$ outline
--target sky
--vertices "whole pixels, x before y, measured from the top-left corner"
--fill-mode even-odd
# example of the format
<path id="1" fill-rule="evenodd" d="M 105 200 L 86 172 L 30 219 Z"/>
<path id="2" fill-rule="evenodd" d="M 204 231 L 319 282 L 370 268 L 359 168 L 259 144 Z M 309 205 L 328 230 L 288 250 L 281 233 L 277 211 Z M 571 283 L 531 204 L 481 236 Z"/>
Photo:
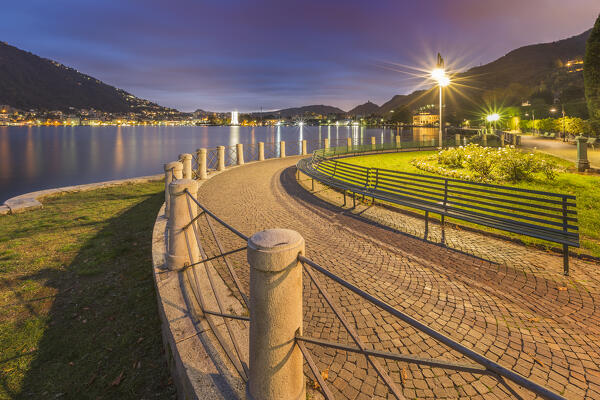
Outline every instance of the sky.
<path id="1" fill-rule="evenodd" d="M 347 110 L 369 100 L 380 105 L 395 95 L 409 93 L 423 85 L 423 80 L 405 72 L 413 67 L 427 69 L 433 65 L 437 51 L 441 52 L 449 66 L 457 70 L 489 62 L 522 45 L 554 41 L 579 34 L 591 27 L 600 12 L 600 2 L 595 0 L 269 0 L 22 0 L 4 2 L 0 10 L 0 40 L 43 57 L 50 58 L 136 95 L 182 111 L 192 111 L 199 108 L 212 111 L 238 110 L 242 112 L 277 109 L 313 104 L 328 104 Z"/>

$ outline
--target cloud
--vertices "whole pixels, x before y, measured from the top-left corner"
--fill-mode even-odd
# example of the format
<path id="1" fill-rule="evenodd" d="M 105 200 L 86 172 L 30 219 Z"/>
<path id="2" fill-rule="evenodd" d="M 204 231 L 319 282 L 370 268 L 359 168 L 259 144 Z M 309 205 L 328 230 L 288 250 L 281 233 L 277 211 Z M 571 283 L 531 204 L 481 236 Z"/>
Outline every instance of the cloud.
<path id="1" fill-rule="evenodd" d="M 449 62 L 463 68 L 492 60 L 521 45 L 558 39 L 580 33 L 591 26 L 600 9 L 596 0 L 573 0 L 566 6 L 563 0 L 502 1 L 454 0 L 393 1 L 369 2 L 358 0 L 285 1 L 183 0 L 168 2 L 156 0 L 128 0 L 58 1 L 32 0 L 25 2 L 11 2 L 3 6 L 4 23 L 0 27 L 0 35 L 5 41 L 42 56 L 54 59 L 111 84 L 165 105 L 187 110 L 198 108 L 218 110 L 227 109 L 253 110 L 259 107 L 276 108 L 314 103 L 328 103 L 347 109 L 368 99 L 381 103 L 396 94 L 408 92 L 416 86 L 411 76 L 386 68 L 389 63 L 427 66 L 438 51 L 442 51 Z"/>

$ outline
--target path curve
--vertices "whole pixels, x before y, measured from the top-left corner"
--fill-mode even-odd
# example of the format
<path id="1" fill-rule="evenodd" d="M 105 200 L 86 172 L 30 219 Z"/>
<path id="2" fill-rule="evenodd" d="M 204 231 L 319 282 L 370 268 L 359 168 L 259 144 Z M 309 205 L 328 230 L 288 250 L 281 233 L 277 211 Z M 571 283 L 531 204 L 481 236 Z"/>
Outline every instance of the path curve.
<path id="1" fill-rule="evenodd" d="M 287 228 L 296 230 L 306 239 L 306 255 L 354 284 L 467 346 L 511 369 L 570 398 L 600 398 L 600 278 L 597 264 L 572 259 L 572 277 L 562 277 L 562 258 L 558 256 L 474 233 L 456 237 L 483 243 L 483 249 L 509 249 L 497 256 L 501 263 L 488 261 L 429 243 L 356 216 L 313 195 L 296 181 L 295 166 L 298 156 L 256 163 L 222 173 L 200 186 L 199 200 L 223 219 L 247 235 L 269 228 Z M 332 282 L 320 277 L 335 301 L 343 307 L 346 317 L 354 324 L 363 340 L 375 349 L 468 362 L 465 358 L 368 303 Z M 408 398 L 510 398 L 508 390 L 493 377 L 386 361 L 386 369 Z M 362 356 L 309 345 L 320 369 L 328 372 L 328 381 L 337 398 L 359 399 L 392 397 L 384 383 Z M 304 335 L 351 344 L 351 340 L 305 274 L 304 285 Z M 248 293 L 248 269 L 244 251 L 231 258 Z M 225 249 L 234 249 L 244 243 L 222 228 L 217 228 Z M 203 245 L 216 254 L 208 228 L 203 226 Z M 532 398 L 530 393 L 510 385 L 526 398 Z M 399 216 L 404 221 L 412 221 L 407 217 Z"/>

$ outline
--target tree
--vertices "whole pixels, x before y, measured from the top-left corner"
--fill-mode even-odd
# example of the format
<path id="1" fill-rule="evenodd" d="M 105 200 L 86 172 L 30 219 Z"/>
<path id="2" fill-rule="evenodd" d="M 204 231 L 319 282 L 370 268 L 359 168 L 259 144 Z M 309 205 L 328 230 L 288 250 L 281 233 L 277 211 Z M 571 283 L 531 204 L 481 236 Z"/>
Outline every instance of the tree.
<path id="1" fill-rule="evenodd" d="M 399 123 L 404 123 L 408 124 L 412 123 L 412 113 L 408 107 L 403 105 L 394 109 L 392 115 L 390 119 L 390 122 Z"/>
<path id="2" fill-rule="evenodd" d="M 600 14 L 591 32 L 586 45 L 586 52 L 584 60 L 584 71 L 585 93 L 589 112 L 590 122 L 596 135 L 600 134 Z"/>

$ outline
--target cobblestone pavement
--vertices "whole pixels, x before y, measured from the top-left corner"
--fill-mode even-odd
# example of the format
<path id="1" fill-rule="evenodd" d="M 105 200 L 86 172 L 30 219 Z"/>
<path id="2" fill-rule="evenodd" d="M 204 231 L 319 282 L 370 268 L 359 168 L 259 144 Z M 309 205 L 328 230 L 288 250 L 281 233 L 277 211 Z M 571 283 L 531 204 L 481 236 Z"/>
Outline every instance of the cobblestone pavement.
<path id="1" fill-rule="evenodd" d="M 331 271 L 404 312 L 497 362 L 572 399 L 600 398 L 600 364 L 599 273 L 597 264 L 571 258 L 571 277 L 563 277 L 561 256 L 521 246 L 511 242 L 457 229 L 447 229 L 448 243 L 464 252 L 445 248 L 410 235 L 421 234 L 424 220 L 375 207 L 362 206 L 355 210 L 343 209 L 324 200 L 326 193 L 341 205 L 341 195 L 316 184 L 316 196 L 296 181 L 294 164 L 299 158 L 291 157 L 281 160 L 272 160 L 233 169 L 211 179 L 200 187 L 199 200 L 227 222 L 248 235 L 264 229 L 277 227 L 297 230 L 306 239 L 306 255 Z M 466 362 L 464 357 L 361 299 L 322 275 L 318 275 L 335 302 L 341 306 L 346 317 L 356 328 L 362 340 L 374 349 Z M 533 398 L 532 394 L 511 383 L 505 384 L 492 377 L 396 362 L 381 362 L 407 398 L 512 398 L 511 389 L 525 398 Z M 320 370 L 327 371 L 329 385 L 338 399 L 394 398 L 364 356 L 310 345 Z M 305 273 L 304 282 L 304 335 L 355 345 Z M 241 278 L 243 290 L 248 292 L 248 269 L 243 251 L 230 258 Z M 244 245 L 243 241 L 214 224 L 225 249 L 230 250 Z M 218 253 L 205 225 L 202 230 L 209 253 Z M 224 271 L 221 275 L 234 287 Z M 433 241 L 439 232 L 431 230 Z M 313 378 L 307 367 L 306 377 Z"/>

